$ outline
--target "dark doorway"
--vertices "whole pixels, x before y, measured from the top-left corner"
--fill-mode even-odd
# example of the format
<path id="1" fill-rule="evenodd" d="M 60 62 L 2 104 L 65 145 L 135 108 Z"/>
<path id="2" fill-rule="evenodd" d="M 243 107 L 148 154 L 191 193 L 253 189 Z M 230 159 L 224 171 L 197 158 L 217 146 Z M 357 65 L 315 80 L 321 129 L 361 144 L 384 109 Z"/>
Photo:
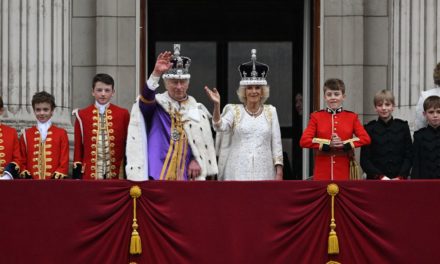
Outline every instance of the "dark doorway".
<path id="1" fill-rule="evenodd" d="M 300 128 L 295 107 L 295 95 L 302 92 L 304 1 L 278 0 L 267 1 L 259 0 L 248 1 L 238 0 L 211 1 L 207 0 L 149 0 L 147 4 L 147 61 L 149 70 L 153 68 L 157 54 L 165 50 L 172 50 L 172 43 L 181 43 L 181 54 L 192 58 L 190 93 L 209 108 L 212 106 L 206 97 L 202 88 L 206 85 L 218 88 L 221 94 L 223 107 L 226 103 L 239 103 L 235 91 L 238 87 L 239 75 L 237 68 L 239 64 L 250 60 L 250 49 L 257 48 L 257 60 L 269 64 L 270 70 L 267 78 L 271 89 L 271 95 L 268 102 L 277 108 L 283 140 L 283 149 L 288 154 L 289 160 L 286 165 L 292 164 L 292 160 L 302 159 L 295 149 L 298 131 L 294 131 L 294 127 Z M 301 175 L 296 165 L 291 174 L 285 177 L 292 179 Z"/>

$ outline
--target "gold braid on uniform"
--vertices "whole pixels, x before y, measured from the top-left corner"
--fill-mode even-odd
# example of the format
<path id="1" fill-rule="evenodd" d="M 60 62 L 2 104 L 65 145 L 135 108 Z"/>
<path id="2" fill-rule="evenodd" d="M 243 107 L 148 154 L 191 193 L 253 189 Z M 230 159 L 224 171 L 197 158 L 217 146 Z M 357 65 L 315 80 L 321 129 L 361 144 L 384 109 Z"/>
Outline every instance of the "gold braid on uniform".
<path id="1" fill-rule="evenodd" d="M 313 138 L 312 141 L 312 143 L 316 143 L 319 144 L 319 150 L 323 150 L 323 146 L 325 151 L 325 147 L 324 146 L 328 146 L 329 148 L 331 140 L 327 139 L 317 138 Z"/>

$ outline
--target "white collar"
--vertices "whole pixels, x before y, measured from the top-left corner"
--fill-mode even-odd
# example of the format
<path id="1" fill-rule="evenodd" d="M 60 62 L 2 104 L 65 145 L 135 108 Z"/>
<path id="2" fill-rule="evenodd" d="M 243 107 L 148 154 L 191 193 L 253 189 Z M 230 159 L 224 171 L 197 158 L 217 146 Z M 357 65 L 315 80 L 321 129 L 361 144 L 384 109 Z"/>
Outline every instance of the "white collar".
<path id="1" fill-rule="evenodd" d="M 108 105 L 109 107 L 110 102 L 106 103 L 108 104 L 103 105 L 99 104 L 96 100 L 95 103 L 95 105 L 98 109 L 100 114 L 104 114 L 106 109 L 107 109 Z"/>
<path id="2" fill-rule="evenodd" d="M 37 127 L 40 133 L 42 140 L 45 141 L 47 137 L 48 131 L 52 124 L 51 119 L 50 118 L 47 122 L 43 123 L 37 121 Z"/>

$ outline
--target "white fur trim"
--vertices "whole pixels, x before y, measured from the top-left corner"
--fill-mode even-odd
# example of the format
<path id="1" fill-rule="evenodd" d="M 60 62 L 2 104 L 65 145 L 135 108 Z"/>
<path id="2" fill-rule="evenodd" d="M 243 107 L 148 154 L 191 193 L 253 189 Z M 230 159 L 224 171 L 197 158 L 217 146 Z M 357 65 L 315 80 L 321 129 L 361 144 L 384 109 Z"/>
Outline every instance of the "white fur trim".
<path id="1" fill-rule="evenodd" d="M 76 116 L 76 117 L 78 121 L 80 126 L 81 134 L 82 144 L 84 144 L 84 139 L 83 126 L 82 121 L 79 115 L 79 109 L 77 108 L 72 111 L 72 115 Z"/>
<path id="2" fill-rule="evenodd" d="M 126 149 L 127 164 L 125 168 L 128 180 L 137 181 L 144 181 L 148 180 L 148 153 L 147 148 L 146 125 L 142 114 L 140 110 L 139 103 L 139 97 L 134 104 L 131 111 L 130 122 L 129 121 Z"/>
<path id="3" fill-rule="evenodd" d="M 209 119 L 211 115 L 204 105 L 196 102 L 196 101 L 192 96 L 188 96 L 188 100 L 185 105 L 186 110 L 182 112 L 183 120 L 187 120 L 184 125 L 184 129 L 188 139 L 189 146 L 191 147 L 192 155 L 201 167 L 201 174 L 195 180 L 205 180 L 206 175 L 207 176 L 217 175 L 218 171 L 213 138 Z M 177 103 L 171 99 L 166 92 L 161 94 L 156 95 L 156 101 L 160 104 L 162 108 L 168 112 L 170 106 Z M 199 121 L 194 120 L 196 116 L 199 116 Z"/>

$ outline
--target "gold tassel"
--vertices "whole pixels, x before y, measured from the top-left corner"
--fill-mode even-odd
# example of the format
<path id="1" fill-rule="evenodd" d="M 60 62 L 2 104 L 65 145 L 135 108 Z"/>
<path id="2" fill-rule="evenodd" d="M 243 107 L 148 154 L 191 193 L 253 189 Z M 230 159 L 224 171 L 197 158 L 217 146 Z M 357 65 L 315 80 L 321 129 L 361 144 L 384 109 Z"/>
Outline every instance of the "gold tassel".
<path id="1" fill-rule="evenodd" d="M 130 254 L 134 255 L 135 254 L 141 254 L 142 252 L 141 238 L 137 230 L 138 228 L 137 220 L 136 215 L 136 199 L 140 197 L 141 195 L 141 190 L 139 186 L 136 185 L 131 187 L 130 191 L 130 195 L 133 199 L 133 222 L 132 226 L 133 230 L 131 235 L 130 248 Z"/>
<path id="2" fill-rule="evenodd" d="M 336 184 L 332 183 L 327 186 L 327 191 L 330 196 L 331 194 L 331 218 L 330 231 L 328 241 L 328 254 L 339 254 L 339 245 L 337 235 L 335 231 L 336 225 L 334 217 L 334 200 L 339 191 L 339 187 Z"/>
<path id="3" fill-rule="evenodd" d="M 362 176 L 361 172 L 360 171 L 360 167 L 357 161 L 356 162 L 355 154 L 354 150 L 351 150 L 348 155 L 350 162 L 349 161 L 350 171 L 350 180 L 361 180 Z"/>
<path id="4" fill-rule="evenodd" d="M 355 159 L 351 160 L 350 161 L 350 180 L 361 180 L 361 174 L 359 170 L 359 165 Z"/>

